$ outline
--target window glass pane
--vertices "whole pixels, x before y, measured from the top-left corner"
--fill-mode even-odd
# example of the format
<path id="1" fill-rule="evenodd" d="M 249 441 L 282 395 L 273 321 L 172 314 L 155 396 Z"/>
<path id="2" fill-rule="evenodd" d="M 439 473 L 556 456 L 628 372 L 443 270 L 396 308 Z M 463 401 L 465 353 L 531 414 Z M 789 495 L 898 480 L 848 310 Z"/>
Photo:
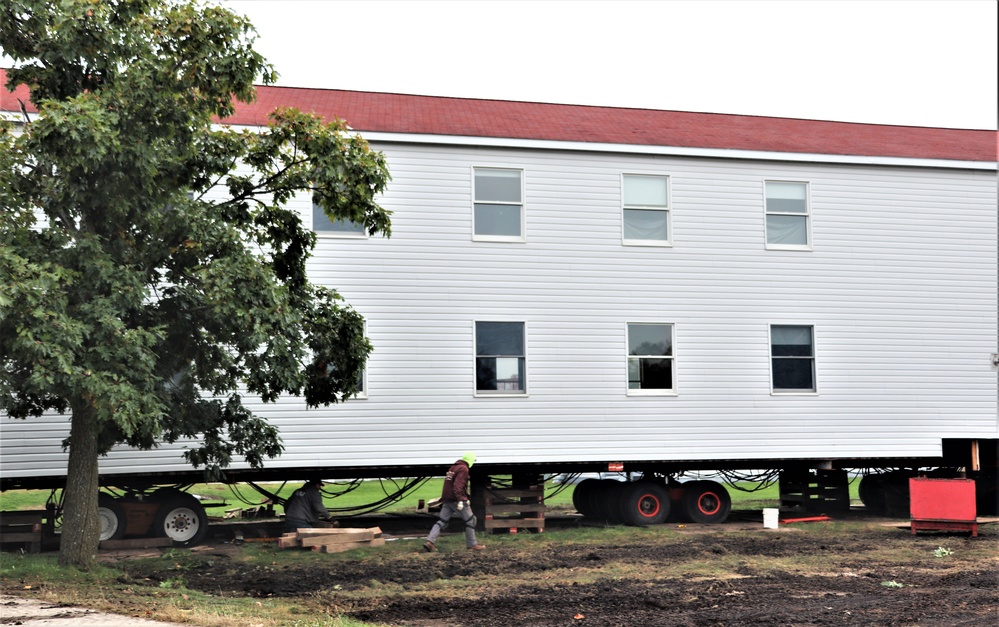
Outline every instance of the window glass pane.
<path id="1" fill-rule="evenodd" d="M 812 327 L 796 325 L 785 325 L 775 324 L 770 330 L 770 336 L 775 346 L 779 344 L 790 344 L 808 347 L 808 353 L 799 353 L 799 355 L 812 355 Z"/>
<path id="2" fill-rule="evenodd" d="M 814 391 L 813 362 L 812 358 L 774 358 L 772 362 L 774 389 Z"/>
<path id="3" fill-rule="evenodd" d="M 667 212 L 659 210 L 640 210 L 624 209 L 624 240 L 651 240 L 668 241 L 668 235 Z"/>
<path id="4" fill-rule="evenodd" d="M 785 199 L 776 199 L 768 198 L 766 204 L 768 212 L 775 213 L 786 213 L 807 214 L 807 204 L 805 200 Z"/>
<path id="5" fill-rule="evenodd" d="M 806 197 L 806 184 L 799 182 L 766 181 L 766 194 L 768 199 L 785 199 L 804 200 Z"/>
<path id="6" fill-rule="evenodd" d="M 313 204 L 313 231 L 320 232 L 329 232 L 347 234 L 365 235 L 364 225 L 347 220 L 337 220 L 331 221 L 321 207 L 317 204 Z"/>
<path id="7" fill-rule="evenodd" d="M 807 235 L 807 218 L 803 216 L 768 215 L 766 220 L 767 232 L 767 242 L 771 244 L 807 246 L 808 242 Z"/>
<path id="8" fill-rule="evenodd" d="M 475 204 L 474 211 L 475 235 L 486 235 L 516 237 L 521 237 L 521 205 L 501 205 Z"/>
<path id="9" fill-rule="evenodd" d="M 524 324 L 520 322 L 476 322 L 476 354 L 480 356 L 495 355 L 503 355 L 520 356 L 524 355 Z"/>
<path id="10" fill-rule="evenodd" d="M 524 374 L 525 358 L 511 358 L 481 357 L 476 359 L 476 391 L 512 391 L 517 392 L 524 391 L 526 380 Z"/>
<path id="11" fill-rule="evenodd" d="M 779 182 L 766 182 L 766 208 L 768 212 L 807 214 L 807 202 L 806 198 L 807 186 L 803 183 Z"/>
<path id="12" fill-rule="evenodd" d="M 629 389 L 644 389 L 667 390 L 672 389 L 672 359 L 652 358 L 629 358 L 628 369 L 629 380 L 628 385 Z"/>
<path id="13" fill-rule="evenodd" d="M 667 178 L 663 176 L 624 175 L 624 204 L 630 206 L 643 206 L 668 207 L 668 193 Z"/>
<path id="14" fill-rule="evenodd" d="M 490 169 L 475 168 L 475 202 L 502 202 L 521 203 L 521 170 Z"/>
<path id="15" fill-rule="evenodd" d="M 671 325 L 661 324 L 628 324 L 628 355 L 671 356 L 672 331 Z"/>

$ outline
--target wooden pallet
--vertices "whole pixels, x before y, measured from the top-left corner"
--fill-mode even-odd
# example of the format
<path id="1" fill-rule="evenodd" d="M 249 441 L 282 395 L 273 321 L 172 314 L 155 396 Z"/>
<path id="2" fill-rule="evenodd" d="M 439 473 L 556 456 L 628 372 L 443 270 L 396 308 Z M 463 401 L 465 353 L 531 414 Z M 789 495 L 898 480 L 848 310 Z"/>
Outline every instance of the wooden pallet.
<path id="1" fill-rule="evenodd" d="M 15 544 L 26 546 L 30 553 L 36 553 L 40 552 L 43 539 L 43 530 L 48 512 L 44 510 L 23 510 L 19 511 L 8 511 L 0 512 L 0 545 L 11 545 Z"/>
<path id="2" fill-rule="evenodd" d="M 526 529 L 537 532 L 543 532 L 546 507 L 544 503 L 544 489 L 543 484 L 526 488 L 487 488 L 484 493 L 484 528 L 490 532 L 505 531 L 515 534 L 517 529 Z"/>

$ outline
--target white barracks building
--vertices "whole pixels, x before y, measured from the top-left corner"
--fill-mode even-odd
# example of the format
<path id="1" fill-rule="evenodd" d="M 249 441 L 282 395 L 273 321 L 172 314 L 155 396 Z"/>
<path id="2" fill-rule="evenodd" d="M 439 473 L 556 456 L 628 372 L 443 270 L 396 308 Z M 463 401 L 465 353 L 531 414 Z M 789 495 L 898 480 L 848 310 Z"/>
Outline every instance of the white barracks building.
<path id="1" fill-rule="evenodd" d="M 292 205 L 320 237 L 309 269 L 312 281 L 333 287 L 364 317 L 372 346 L 361 396 L 340 405 L 310 410 L 293 397 L 254 408 L 280 428 L 287 451 L 266 466 L 273 477 L 311 469 L 335 476 L 415 476 L 436 471 L 470 449 L 484 473 L 606 470 L 609 464 L 665 475 L 695 469 L 824 468 L 885 468 L 947 465 L 972 471 L 993 468 L 999 435 L 997 305 L 997 132 L 292 88 L 262 87 L 256 104 L 240 106 L 229 124 L 256 128 L 279 105 L 342 118 L 386 155 L 392 180 L 380 201 L 392 214 L 392 238 L 367 237 L 351 223 L 332 223 L 303 196 Z M 54 476 L 65 472 L 65 417 L 46 421 L 1 421 L 3 477 Z M 174 448 L 115 452 L 101 462 L 103 473 L 191 473 Z M 1 108 L 16 112 L 19 104 L 6 93 Z"/>

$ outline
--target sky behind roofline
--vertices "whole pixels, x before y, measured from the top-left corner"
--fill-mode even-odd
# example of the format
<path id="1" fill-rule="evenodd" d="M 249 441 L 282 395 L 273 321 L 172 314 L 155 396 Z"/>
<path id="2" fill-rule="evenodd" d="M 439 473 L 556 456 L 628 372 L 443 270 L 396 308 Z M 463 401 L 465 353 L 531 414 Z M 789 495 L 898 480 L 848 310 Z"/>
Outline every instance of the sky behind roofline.
<path id="1" fill-rule="evenodd" d="M 807 2 L 703 0 L 699 2 L 657 0 L 608 2 L 604 0 L 521 1 L 335 0 L 211 0 L 249 17 L 261 34 L 256 47 L 281 73 L 279 85 L 409 94 L 669 110 L 934 127 L 996 130 L 999 113 L 997 4 L 994 0 L 848 1 L 811 0 Z M 13 67 L 11 59 L 0 56 L 0 67 Z"/>
<path id="2" fill-rule="evenodd" d="M 997 129 L 997 3 L 991 0 L 939 1 L 699 1 L 490 1 L 217 0 L 234 11 L 249 16 L 261 34 L 256 48 L 276 66 L 284 86 L 688 111 L 951 128 Z"/>

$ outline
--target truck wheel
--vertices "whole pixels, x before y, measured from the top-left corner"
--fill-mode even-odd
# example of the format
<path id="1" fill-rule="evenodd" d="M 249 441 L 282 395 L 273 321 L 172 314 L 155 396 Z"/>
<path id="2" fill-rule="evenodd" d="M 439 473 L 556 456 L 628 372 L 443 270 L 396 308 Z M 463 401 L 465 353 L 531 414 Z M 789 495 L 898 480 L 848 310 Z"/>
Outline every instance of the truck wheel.
<path id="1" fill-rule="evenodd" d="M 706 524 L 717 524 L 726 520 L 731 508 L 731 498 L 726 489 L 720 484 L 714 481 L 693 481 L 685 484 L 681 503 L 685 517 L 692 522 Z"/>
<path id="2" fill-rule="evenodd" d="M 623 490 L 620 497 L 621 512 L 624 524 L 636 526 L 644 526 L 664 523 L 669 513 L 670 505 L 668 492 L 662 485 L 649 481 L 638 481 L 622 486 Z"/>
<path id="3" fill-rule="evenodd" d="M 105 493 L 99 493 L 98 498 L 98 512 L 100 527 L 99 541 L 122 539 L 125 533 L 127 520 L 123 509 L 117 499 Z"/>
<path id="4" fill-rule="evenodd" d="M 572 497 L 572 501 L 576 511 L 585 516 L 595 516 L 596 512 L 592 502 L 592 496 L 599 483 L 599 479 L 589 478 L 583 480 L 574 487 Z"/>
<path id="5" fill-rule="evenodd" d="M 976 481 L 976 496 L 978 515 L 983 515 L 992 516 L 999 515 L 999 477 L 993 472 L 987 471 L 983 471 Z"/>
<path id="6" fill-rule="evenodd" d="M 620 499 L 623 483 L 613 479 L 601 479 L 597 487 L 593 492 L 591 499 L 591 504 L 593 505 L 595 516 L 602 518 L 613 524 L 619 524 L 623 523 L 620 508 Z"/>
<path id="7" fill-rule="evenodd" d="M 154 536 L 164 536 L 173 540 L 174 546 L 183 547 L 195 545 L 205 537 L 208 531 L 207 516 L 201 504 L 194 498 L 189 495 L 182 494 L 164 499 L 153 523 L 152 532 Z"/>
<path id="8" fill-rule="evenodd" d="M 870 474 L 862 476 L 858 488 L 858 495 L 861 501 L 867 510 L 873 514 L 878 515 L 883 515 L 885 511 L 886 507 L 884 480 L 881 475 Z"/>

